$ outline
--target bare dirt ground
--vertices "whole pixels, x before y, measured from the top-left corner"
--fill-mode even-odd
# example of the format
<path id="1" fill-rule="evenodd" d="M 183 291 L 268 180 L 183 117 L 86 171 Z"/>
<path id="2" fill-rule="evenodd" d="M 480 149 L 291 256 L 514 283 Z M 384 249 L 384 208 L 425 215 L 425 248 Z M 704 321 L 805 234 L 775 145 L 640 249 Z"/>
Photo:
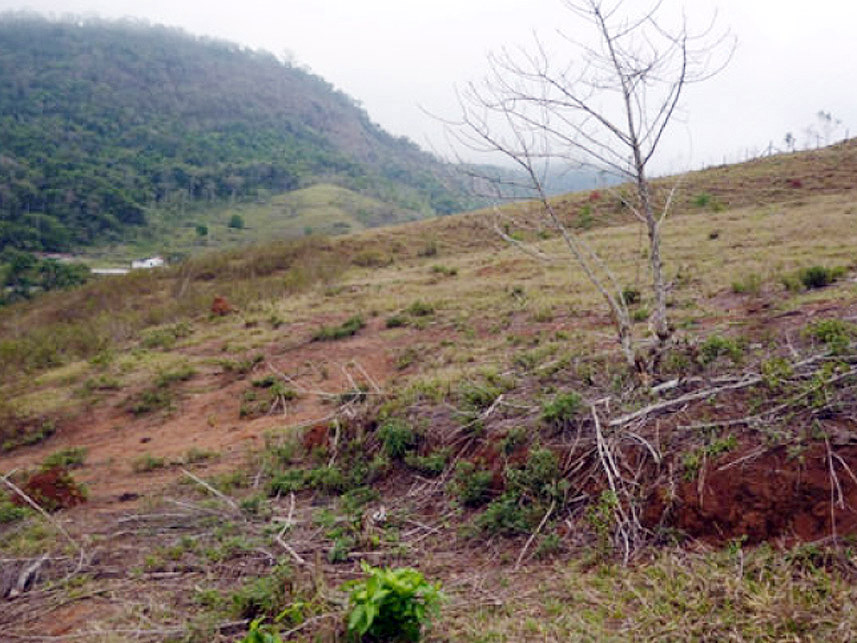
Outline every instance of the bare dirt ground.
<path id="1" fill-rule="evenodd" d="M 264 433 L 272 428 L 299 427 L 326 422 L 331 414 L 330 399 L 361 384 L 372 390 L 373 383 L 383 387 L 396 372 L 392 364 L 394 352 L 411 341 L 406 335 L 393 340 L 379 334 L 384 321 L 376 318 L 358 337 L 336 342 L 303 342 L 286 349 L 280 339 L 253 353 L 265 356 L 247 375 L 238 376 L 215 366 L 199 372 L 178 388 L 179 399 L 174 410 L 136 417 L 128 409 L 128 397 L 134 392 L 125 390 L 105 396 L 95 406 L 66 421 L 60 421 L 60 429 L 50 440 L 0 457 L 0 466 L 7 471 L 35 466 L 51 453 L 68 447 L 84 447 L 87 451 L 86 461 L 76 475 L 89 488 L 89 508 L 104 510 L 116 505 L 123 494 L 148 495 L 161 489 L 183 475 L 174 465 L 143 473 L 134 472 L 134 461 L 146 453 L 178 464 L 191 448 L 220 455 L 203 465 L 207 475 L 233 470 L 246 461 L 248 453 L 262 448 Z M 260 417 L 248 419 L 240 417 L 242 395 L 254 378 L 287 373 L 294 388 L 308 392 Z M 188 350 L 198 361 L 223 357 L 217 341 Z M 289 338 L 289 329 L 284 329 L 282 340 Z M 318 319 L 319 325 L 330 320 Z"/>

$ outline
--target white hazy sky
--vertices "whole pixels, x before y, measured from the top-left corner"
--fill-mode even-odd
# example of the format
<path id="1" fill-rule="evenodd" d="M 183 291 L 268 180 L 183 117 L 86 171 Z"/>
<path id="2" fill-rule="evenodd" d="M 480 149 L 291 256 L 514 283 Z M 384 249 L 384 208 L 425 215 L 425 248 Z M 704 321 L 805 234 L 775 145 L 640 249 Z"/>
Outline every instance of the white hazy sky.
<path id="1" fill-rule="evenodd" d="M 362 103 L 374 120 L 394 134 L 407 136 L 423 146 L 445 150 L 441 127 L 422 110 L 453 118 L 458 111 L 453 87 L 484 76 L 487 53 L 504 45 L 527 45 L 534 31 L 548 37 L 558 28 L 573 34 L 574 22 L 559 0 L 240 0 L 0 0 L 0 11 L 27 9 L 58 17 L 69 13 L 110 18 L 135 17 L 166 25 L 179 26 L 196 35 L 216 36 L 280 55 L 286 53 Z M 857 35 L 857 3 L 852 0 L 696 0 L 686 3 L 689 12 L 707 15 L 716 6 L 720 22 L 735 34 L 739 44 L 728 70 L 706 83 L 692 87 L 687 93 L 680 122 L 676 122 L 658 163 L 659 171 L 677 171 L 706 164 L 740 160 L 750 151 L 765 150 L 771 142 L 781 146 L 785 132 L 792 132 L 803 146 L 806 127 L 817 125 L 816 112 L 824 109 L 843 122 L 836 138 L 857 133 Z M 628 0 L 633 7 L 643 0 Z"/>

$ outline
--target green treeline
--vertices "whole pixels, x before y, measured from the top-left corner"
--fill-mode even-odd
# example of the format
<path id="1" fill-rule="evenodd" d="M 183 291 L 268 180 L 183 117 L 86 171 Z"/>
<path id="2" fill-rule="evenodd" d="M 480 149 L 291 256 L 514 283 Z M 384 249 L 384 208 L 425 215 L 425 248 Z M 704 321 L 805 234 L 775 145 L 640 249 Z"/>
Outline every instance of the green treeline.
<path id="1" fill-rule="evenodd" d="M 0 306 L 29 298 L 40 292 L 68 288 L 86 283 L 91 276 L 90 269 L 85 265 L 77 263 L 66 263 L 48 258 L 40 258 L 30 253 L 9 248 L 0 251 Z"/>
<path id="2" fill-rule="evenodd" d="M 133 22 L 72 21 L 56 22 L 19 13 L 0 16 L 0 246 L 31 250 L 62 250 L 74 245 L 120 238 L 128 226 L 145 226 L 147 209 L 203 205 L 293 190 L 320 180 L 338 183 L 424 214 L 455 212 L 470 203 L 461 188 L 446 180 L 446 167 L 406 139 L 393 137 L 381 130 L 354 101 L 321 78 L 281 62 L 269 53 L 247 50 L 230 43 L 192 37 L 179 30 Z"/>

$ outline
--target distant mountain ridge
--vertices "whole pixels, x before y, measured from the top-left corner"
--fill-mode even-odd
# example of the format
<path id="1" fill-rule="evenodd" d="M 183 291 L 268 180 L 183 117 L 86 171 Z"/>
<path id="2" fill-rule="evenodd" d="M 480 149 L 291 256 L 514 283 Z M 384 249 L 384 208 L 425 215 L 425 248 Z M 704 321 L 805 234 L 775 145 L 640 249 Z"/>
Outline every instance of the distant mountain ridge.
<path id="1" fill-rule="evenodd" d="M 181 30 L 129 21 L 71 20 L 57 22 L 29 14 L 0 15 L 0 245 L 33 250 L 62 250 L 74 245 L 121 238 L 128 229 L 145 225 L 150 208 L 191 208 L 213 203 L 264 197 L 322 182 L 334 183 L 394 205 L 404 219 L 455 212 L 474 204 L 462 180 L 454 178 L 451 168 L 406 139 L 385 133 L 355 101 L 319 77 L 282 62 L 269 53 L 249 50 L 226 42 L 190 36 Z"/>

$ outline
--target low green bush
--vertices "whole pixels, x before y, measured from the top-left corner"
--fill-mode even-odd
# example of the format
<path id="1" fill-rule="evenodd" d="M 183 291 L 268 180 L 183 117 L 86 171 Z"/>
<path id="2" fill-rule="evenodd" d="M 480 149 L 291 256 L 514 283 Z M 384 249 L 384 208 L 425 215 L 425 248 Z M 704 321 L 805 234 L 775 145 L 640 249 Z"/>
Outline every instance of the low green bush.
<path id="1" fill-rule="evenodd" d="M 708 337 L 699 347 L 699 360 L 702 365 L 708 365 L 714 362 L 718 357 L 725 356 L 730 358 L 733 362 L 738 363 L 742 360 L 744 352 L 740 342 L 734 339 L 715 334 Z"/>
<path id="2" fill-rule="evenodd" d="M 833 354 L 842 354 L 846 352 L 851 342 L 857 335 L 857 325 L 852 324 L 838 319 L 826 319 L 810 324 L 803 330 L 803 334 L 825 344 Z"/>
<path id="3" fill-rule="evenodd" d="M 338 326 L 331 327 L 323 326 L 313 335 L 313 341 L 330 341 L 342 339 L 355 335 L 361 329 L 366 325 L 361 316 L 357 315 L 350 318 Z"/>
<path id="4" fill-rule="evenodd" d="M 474 507 L 479 506 L 491 499 L 491 486 L 493 479 L 493 474 L 490 470 L 478 469 L 474 463 L 462 460 L 458 462 L 451 486 L 451 491 L 464 506 Z"/>
<path id="5" fill-rule="evenodd" d="M 384 452 L 391 458 L 400 459 L 404 457 L 407 451 L 412 449 L 417 445 L 418 437 L 414 431 L 407 423 L 402 420 L 393 418 L 386 421 L 380 426 L 377 433 L 382 445 Z"/>
<path id="6" fill-rule="evenodd" d="M 583 398 L 577 393 L 573 391 L 556 395 L 553 400 L 543 403 L 541 417 L 542 421 L 551 426 L 557 428 L 561 428 L 567 425 L 573 419 L 583 406 Z"/>

